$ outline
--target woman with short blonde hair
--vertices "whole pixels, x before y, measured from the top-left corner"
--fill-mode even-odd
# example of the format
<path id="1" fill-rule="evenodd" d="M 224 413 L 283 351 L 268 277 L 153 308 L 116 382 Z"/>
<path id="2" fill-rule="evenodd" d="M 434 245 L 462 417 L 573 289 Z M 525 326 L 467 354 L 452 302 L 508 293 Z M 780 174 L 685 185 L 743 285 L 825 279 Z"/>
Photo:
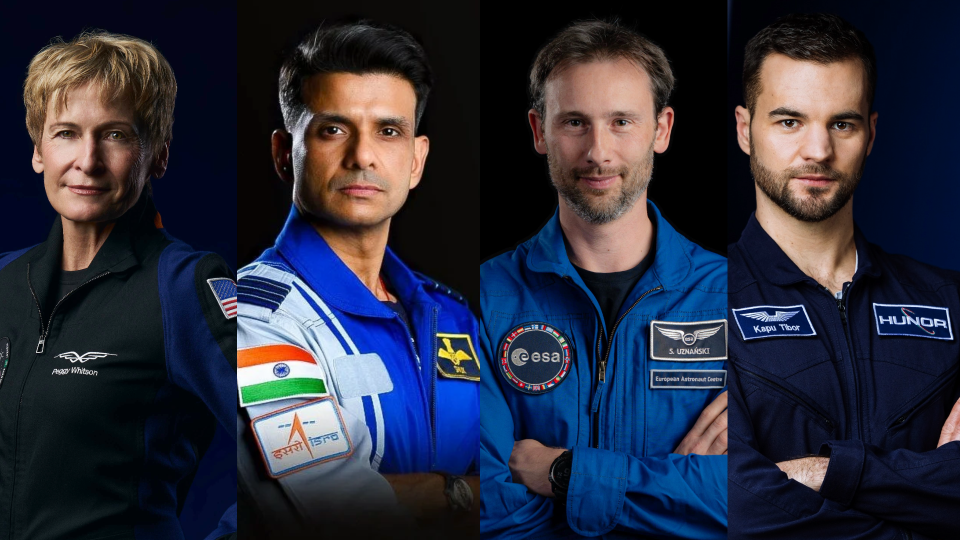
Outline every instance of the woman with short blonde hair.
<path id="1" fill-rule="evenodd" d="M 34 144 L 33 169 L 42 176 L 46 195 L 58 216 L 45 243 L 0 256 L 0 512 L 0 538 L 12 540 L 74 539 L 183 538 L 178 518 L 187 489 L 218 422 L 234 434 L 236 339 L 235 275 L 218 254 L 197 252 L 168 234 L 152 201 L 149 179 L 163 177 L 168 163 L 177 85 L 171 67 L 157 49 L 141 39 L 98 31 L 85 33 L 70 41 L 55 40 L 32 58 L 24 88 L 27 127 Z M 235 510 L 230 508 L 211 538 L 235 537 Z"/>

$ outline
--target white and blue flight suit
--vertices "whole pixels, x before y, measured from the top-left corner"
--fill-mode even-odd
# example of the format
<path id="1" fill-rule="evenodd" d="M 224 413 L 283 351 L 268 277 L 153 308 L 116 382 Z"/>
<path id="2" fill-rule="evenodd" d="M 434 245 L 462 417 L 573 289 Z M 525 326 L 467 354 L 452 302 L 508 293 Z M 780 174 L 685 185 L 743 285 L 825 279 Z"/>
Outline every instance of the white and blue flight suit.
<path id="1" fill-rule="evenodd" d="M 375 297 L 294 207 L 274 247 L 239 272 L 238 382 L 240 391 L 238 426 L 240 439 L 239 478 L 241 529 L 276 534 L 285 525 L 288 532 L 335 524 L 357 533 L 380 522 L 386 530 L 403 517 L 391 488 L 381 474 L 427 473 L 435 470 L 462 476 L 475 467 L 478 445 L 478 393 L 479 369 L 475 349 L 477 323 L 461 295 L 410 270 L 387 248 L 381 275 L 400 301 L 410 326 L 396 311 Z"/>
<path id="2" fill-rule="evenodd" d="M 960 340 L 956 318 L 960 307 L 960 273 L 936 268 L 903 256 L 887 254 L 856 229 L 857 268 L 851 282 L 845 283 L 839 297 L 802 272 L 752 216 L 740 239 L 729 251 L 731 326 L 730 358 L 732 367 L 729 404 L 730 538 L 808 539 L 813 538 L 906 540 L 960 538 L 960 441 L 937 446 L 941 429 L 960 393 Z M 819 493 L 786 477 L 775 463 L 812 455 L 829 456 L 830 461 Z"/>
<path id="3" fill-rule="evenodd" d="M 481 518 L 481 536 L 492 538 L 574 538 L 581 537 L 726 539 L 727 457 L 671 454 L 702 412 L 726 387 L 726 259 L 700 248 L 677 233 L 650 202 L 647 212 L 656 227 L 656 251 L 652 265 L 641 277 L 623 303 L 616 324 L 607 324 L 597 301 L 568 258 L 557 213 L 536 236 L 509 252 L 484 263 L 481 267 L 481 441 L 480 466 L 484 506 Z M 508 464 L 515 440 L 533 439 L 549 447 L 572 449 L 573 462 L 565 508 L 555 499 L 537 495 L 512 479 Z"/>

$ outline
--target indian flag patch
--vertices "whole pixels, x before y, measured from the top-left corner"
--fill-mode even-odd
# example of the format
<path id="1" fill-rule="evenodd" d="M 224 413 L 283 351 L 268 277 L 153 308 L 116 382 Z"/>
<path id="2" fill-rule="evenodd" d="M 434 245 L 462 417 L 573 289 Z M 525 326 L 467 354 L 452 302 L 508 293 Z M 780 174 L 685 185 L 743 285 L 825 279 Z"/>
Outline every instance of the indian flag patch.
<path id="1" fill-rule="evenodd" d="M 323 372 L 310 352 L 297 346 L 282 344 L 260 346 L 238 350 L 238 364 L 237 379 L 241 406 L 245 407 L 290 398 L 313 397 L 322 397 L 328 395 L 323 376 Z"/>

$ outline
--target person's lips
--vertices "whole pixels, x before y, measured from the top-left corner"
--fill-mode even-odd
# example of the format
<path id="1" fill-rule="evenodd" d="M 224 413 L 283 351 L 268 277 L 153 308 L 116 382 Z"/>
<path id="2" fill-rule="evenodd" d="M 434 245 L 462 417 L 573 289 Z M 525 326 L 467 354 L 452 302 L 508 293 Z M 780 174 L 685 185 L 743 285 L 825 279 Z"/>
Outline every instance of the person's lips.
<path id="1" fill-rule="evenodd" d="M 620 175 L 614 175 L 610 176 L 580 176 L 579 179 L 592 189 L 604 189 L 612 185 L 619 176 Z"/>
<path id="2" fill-rule="evenodd" d="M 808 186 L 813 187 L 825 187 L 836 181 L 829 177 L 822 175 L 800 175 L 793 178 Z"/>
<path id="3" fill-rule="evenodd" d="M 67 187 L 72 193 L 83 196 L 92 196 L 101 195 L 106 193 L 110 190 L 105 187 L 89 185 L 68 185 Z"/>
<path id="4" fill-rule="evenodd" d="M 340 189 L 340 191 L 348 195 L 360 197 L 367 197 L 375 195 L 382 191 L 378 186 L 371 184 L 361 184 L 350 184 Z"/>

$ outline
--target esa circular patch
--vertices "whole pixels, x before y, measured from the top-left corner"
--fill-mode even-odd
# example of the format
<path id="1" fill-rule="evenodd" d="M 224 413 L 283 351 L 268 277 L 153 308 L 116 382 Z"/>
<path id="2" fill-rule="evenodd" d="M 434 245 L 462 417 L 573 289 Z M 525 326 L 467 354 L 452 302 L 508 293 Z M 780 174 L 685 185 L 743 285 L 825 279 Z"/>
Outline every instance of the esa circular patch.
<path id="1" fill-rule="evenodd" d="M 500 345 L 500 354 L 499 359 L 500 371 L 509 384 L 521 392 L 532 394 L 541 394 L 555 389 L 566 377 L 570 370 L 572 345 L 565 335 L 553 326 L 543 323 L 524 323 L 511 330 L 503 339 Z"/>

